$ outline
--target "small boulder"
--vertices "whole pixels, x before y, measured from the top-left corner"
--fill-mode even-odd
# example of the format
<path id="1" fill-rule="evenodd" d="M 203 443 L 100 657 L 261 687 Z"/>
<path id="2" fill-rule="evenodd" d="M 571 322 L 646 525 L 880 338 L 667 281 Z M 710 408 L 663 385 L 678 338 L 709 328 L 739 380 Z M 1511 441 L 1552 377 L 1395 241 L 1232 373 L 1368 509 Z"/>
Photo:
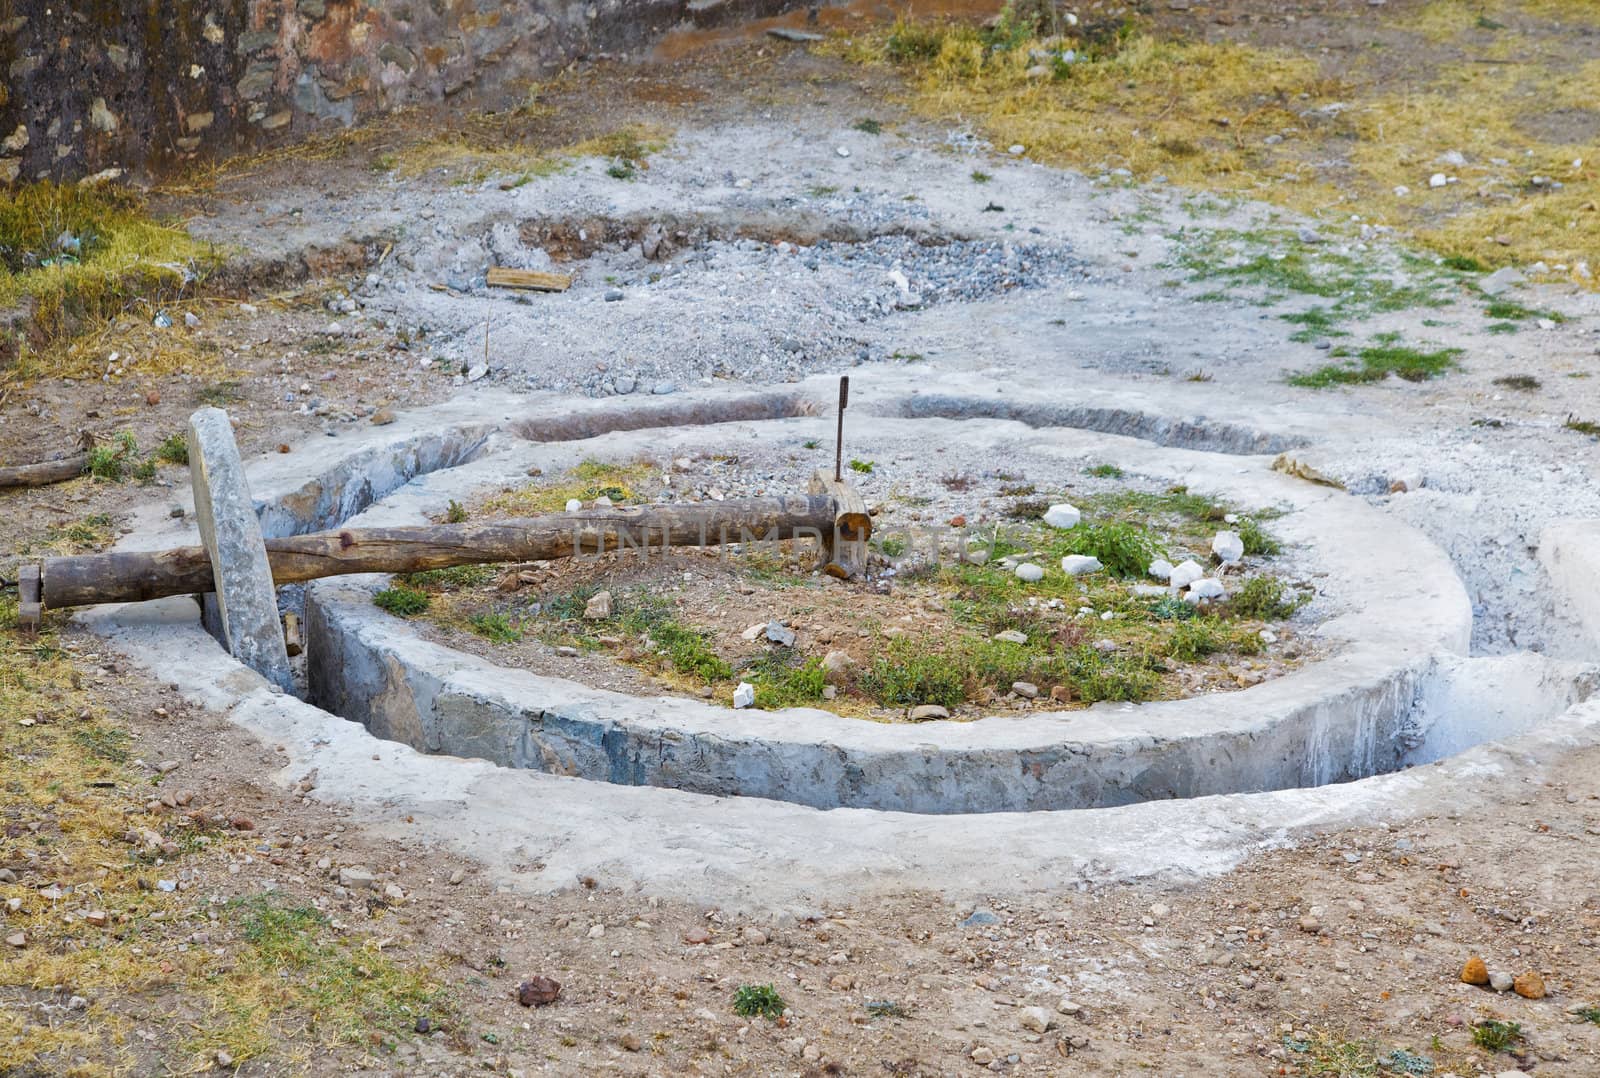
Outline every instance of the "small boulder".
<path id="1" fill-rule="evenodd" d="M 992 640 L 1012 643 L 1021 645 L 1027 643 L 1028 639 L 1025 633 L 1018 630 L 1008 629 L 995 633 L 991 638 Z"/>
<path id="2" fill-rule="evenodd" d="M 755 701 L 755 690 L 752 684 L 741 681 L 734 691 L 732 705 L 734 709 L 744 709 L 752 707 Z"/>
<path id="3" fill-rule="evenodd" d="M 1503 972 L 1496 971 L 1491 973 L 1489 977 L 1489 985 L 1496 992 L 1506 992 L 1513 989 L 1515 982 L 1513 975 Z"/>
<path id="4" fill-rule="evenodd" d="M 1025 582 L 1037 582 L 1043 578 L 1044 570 L 1036 564 L 1025 562 L 1016 567 L 1014 572 L 1017 577 Z"/>
<path id="5" fill-rule="evenodd" d="M 1221 581 L 1214 578 L 1204 577 L 1192 582 L 1189 586 L 1189 595 L 1197 599 L 1220 599 L 1226 597 L 1226 591 Z"/>
<path id="6" fill-rule="evenodd" d="M 1172 587 L 1183 589 L 1204 576 L 1204 568 L 1191 559 L 1185 561 L 1174 567 L 1169 575 L 1169 582 Z"/>
<path id="7" fill-rule="evenodd" d="M 536 976 L 519 984 L 517 996 L 518 1002 L 525 1007 L 535 1007 L 544 1006 L 555 1002 L 561 991 L 560 983 L 550 978 L 542 976 Z"/>
<path id="8" fill-rule="evenodd" d="M 1487 986 L 1489 982 L 1489 974 L 1485 963 L 1480 956 L 1472 955 L 1466 960 L 1460 971 L 1459 978 L 1462 982 L 1477 986 Z"/>
<path id="9" fill-rule="evenodd" d="M 1513 989 L 1516 994 L 1525 998 L 1535 1000 L 1543 998 L 1546 994 L 1546 988 L 1541 975 L 1537 971 L 1529 970 L 1515 976 L 1513 984 Z"/>
<path id="10" fill-rule="evenodd" d="M 1077 526 L 1081 519 L 1081 513 L 1077 508 L 1065 503 L 1050 505 L 1043 517 L 1044 523 L 1052 527 L 1060 529 L 1069 529 Z"/>
<path id="11" fill-rule="evenodd" d="M 1157 559 L 1148 566 L 1148 574 L 1153 578 L 1165 581 L 1169 580 L 1174 570 L 1174 566 L 1168 561 L 1164 559 Z"/>
<path id="12" fill-rule="evenodd" d="M 580 512 L 583 508 L 583 502 L 579 499 L 573 498 L 566 502 L 565 508 L 568 513 L 573 513 Z"/>
<path id="13" fill-rule="evenodd" d="M 1039 1006 L 1022 1007 L 1019 1012 L 1019 1023 L 1024 1029 L 1041 1034 L 1047 1032 L 1053 1023 L 1052 1015 L 1043 1007 Z"/>
<path id="14" fill-rule="evenodd" d="M 1242 539 L 1236 532 L 1229 530 L 1218 531 L 1213 540 L 1211 547 L 1214 554 L 1224 566 L 1237 563 L 1244 556 L 1244 545 Z"/>
<path id="15" fill-rule="evenodd" d="M 838 650 L 831 650 L 823 657 L 822 666 L 825 678 L 830 684 L 838 684 L 847 678 L 851 667 L 855 665 L 854 661 L 848 653 Z"/>
<path id="16" fill-rule="evenodd" d="M 1103 566 L 1098 558 L 1085 555 L 1067 555 L 1061 559 L 1062 570 L 1070 576 L 1081 576 L 1101 570 Z"/>
<path id="17" fill-rule="evenodd" d="M 1011 690 L 1022 698 L 1031 700 L 1036 699 L 1039 695 L 1039 689 L 1035 684 L 1020 680 L 1012 683 Z"/>
<path id="18" fill-rule="evenodd" d="M 602 591 L 597 593 L 588 600 L 585 606 L 584 618 L 594 620 L 609 618 L 612 614 L 612 597 L 610 591 Z"/>
<path id="19" fill-rule="evenodd" d="M 792 647 L 796 641 L 796 635 L 793 630 L 784 626 L 779 621 L 773 620 L 768 623 L 765 628 L 765 637 L 769 641 L 783 647 Z"/>
<path id="20" fill-rule="evenodd" d="M 916 722 L 934 720 L 947 719 L 951 716 L 947 709 L 938 705 L 926 704 L 913 707 L 908 714 L 910 721 Z"/>

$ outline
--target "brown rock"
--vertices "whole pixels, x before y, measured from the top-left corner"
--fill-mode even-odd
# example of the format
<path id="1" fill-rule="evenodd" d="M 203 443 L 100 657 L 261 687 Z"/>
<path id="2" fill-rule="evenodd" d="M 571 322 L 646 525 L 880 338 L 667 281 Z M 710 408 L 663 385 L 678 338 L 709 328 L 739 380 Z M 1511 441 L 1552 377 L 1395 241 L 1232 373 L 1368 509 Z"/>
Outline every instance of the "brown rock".
<path id="1" fill-rule="evenodd" d="M 693 945 L 704 944 L 710 942 L 712 935 L 708 929 L 702 926 L 697 926 L 686 931 L 683 935 L 684 942 Z"/>
<path id="2" fill-rule="evenodd" d="M 25 933 L 21 932 L 17 932 L 7 936 L 5 942 L 10 946 L 14 948 L 22 948 L 26 946 L 27 940 Z"/>
<path id="3" fill-rule="evenodd" d="M 949 519 L 949 526 L 956 528 L 964 527 L 967 523 L 964 515 L 958 515 Z"/>
<path id="4" fill-rule="evenodd" d="M 1543 998 L 1546 994 L 1546 988 L 1541 975 L 1537 971 L 1529 970 L 1516 976 L 1513 985 L 1514 992 L 1522 997 L 1535 1000 Z"/>
<path id="5" fill-rule="evenodd" d="M 242 815 L 233 817 L 230 822 L 233 829 L 241 831 L 251 831 L 255 829 L 255 824 L 253 820 Z"/>
<path id="6" fill-rule="evenodd" d="M 158 391 L 152 390 L 146 394 L 146 403 L 150 406 L 155 406 L 161 404 L 161 396 Z"/>
<path id="7" fill-rule="evenodd" d="M 89 924 L 96 927 L 104 926 L 107 923 L 108 917 L 106 912 L 101 910 L 95 910 L 84 913 L 84 920 Z"/>
<path id="8" fill-rule="evenodd" d="M 535 976 L 529 980 L 522 982 L 518 989 L 517 998 L 519 1003 L 525 1007 L 544 1006 L 555 1002 L 561 990 L 561 985 L 553 979 L 542 976 Z"/>
<path id="9" fill-rule="evenodd" d="M 372 415 L 370 419 L 371 424 L 377 426 L 386 425 L 394 423 L 396 418 L 394 413 L 389 409 L 385 408 L 379 410 Z"/>
<path id="10" fill-rule="evenodd" d="M 1483 960 L 1480 956 L 1474 955 L 1468 958 L 1462 967 L 1459 975 L 1460 981 L 1477 986 L 1485 986 L 1489 984 L 1489 973 Z"/>

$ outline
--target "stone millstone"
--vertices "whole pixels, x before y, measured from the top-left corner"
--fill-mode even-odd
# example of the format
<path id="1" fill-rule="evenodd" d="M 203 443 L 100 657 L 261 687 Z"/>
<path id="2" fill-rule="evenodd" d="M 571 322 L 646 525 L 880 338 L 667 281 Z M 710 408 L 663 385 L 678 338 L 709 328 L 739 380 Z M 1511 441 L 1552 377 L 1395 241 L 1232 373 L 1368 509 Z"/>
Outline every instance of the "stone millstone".
<path id="1" fill-rule="evenodd" d="M 204 408 L 191 415 L 187 437 L 197 522 L 212 567 L 218 611 L 229 653 L 287 692 L 294 688 L 279 620 L 274 585 L 260 527 L 228 415 L 219 408 Z"/>

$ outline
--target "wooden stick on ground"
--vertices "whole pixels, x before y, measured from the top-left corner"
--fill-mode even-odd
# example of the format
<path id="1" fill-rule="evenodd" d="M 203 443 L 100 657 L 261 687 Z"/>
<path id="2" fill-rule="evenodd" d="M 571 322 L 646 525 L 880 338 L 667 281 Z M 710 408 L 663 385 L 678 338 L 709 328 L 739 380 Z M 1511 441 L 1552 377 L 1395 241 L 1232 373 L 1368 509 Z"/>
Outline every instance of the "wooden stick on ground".
<path id="1" fill-rule="evenodd" d="M 37 487 L 61 482 L 83 475 L 88 467 L 88 454 L 78 454 L 61 460 L 6 467 L 0 467 L 0 488 Z"/>
<path id="2" fill-rule="evenodd" d="M 818 468 L 810 481 L 807 491 L 814 496 L 825 496 L 833 500 L 837 507 L 832 527 L 824 540 L 825 556 L 822 569 L 830 575 L 844 579 L 861 575 L 866 569 L 866 542 L 872 531 L 871 516 L 865 501 L 848 481 L 837 479 Z"/>
<path id="3" fill-rule="evenodd" d="M 462 565 L 543 560 L 630 549 L 646 554 L 663 548 L 813 538 L 825 544 L 836 529 L 838 506 L 832 495 L 815 494 L 734 500 L 707 504 L 597 508 L 516 520 L 393 528 L 352 529 L 266 540 L 267 555 L 275 586 L 335 575 L 377 572 L 404 573 Z M 44 607 L 48 609 L 152 599 L 214 590 L 212 568 L 204 547 L 189 547 L 157 552 L 117 552 L 45 559 L 42 567 Z M 869 521 L 862 503 L 859 516 Z"/>
<path id="4" fill-rule="evenodd" d="M 547 292 L 563 292 L 570 288 L 573 281 L 572 275 L 515 269 L 503 267 L 490 267 L 487 273 L 486 282 L 488 286 Z"/>

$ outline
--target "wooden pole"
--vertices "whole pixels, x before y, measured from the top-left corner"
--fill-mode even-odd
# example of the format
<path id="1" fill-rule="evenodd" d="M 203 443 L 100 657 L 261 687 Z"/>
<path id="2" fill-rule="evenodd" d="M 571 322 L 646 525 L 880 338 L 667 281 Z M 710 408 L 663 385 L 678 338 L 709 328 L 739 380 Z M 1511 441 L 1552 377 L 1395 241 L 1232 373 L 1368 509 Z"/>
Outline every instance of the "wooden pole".
<path id="1" fill-rule="evenodd" d="M 861 575 L 866 569 L 866 542 L 872 531 L 871 515 L 864 500 L 852 485 L 842 479 L 831 479 L 825 470 L 817 469 L 807 487 L 811 496 L 824 495 L 831 499 L 836 507 L 832 527 L 824 541 L 825 554 L 822 568 L 830 575 L 845 579 Z"/>
<path id="2" fill-rule="evenodd" d="M 79 454 L 60 460 L 0 468 L 0 488 L 33 487 L 47 485 L 65 481 L 84 474 L 88 466 L 88 454 Z"/>
<path id="3" fill-rule="evenodd" d="M 533 561 L 631 549 L 644 554 L 667 547 L 708 546 L 744 542 L 814 538 L 826 545 L 837 529 L 839 505 L 829 492 L 803 496 L 778 496 L 689 505 L 658 505 L 600 508 L 515 520 L 393 528 L 352 529 L 267 540 L 265 544 L 275 586 L 335 575 L 376 572 L 406 573 L 461 565 Z M 47 609 L 144 600 L 210 591 L 214 586 L 211 564 L 203 546 L 155 552 L 117 552 L 45 559 L 42 566 L 42 604 Z"/>

